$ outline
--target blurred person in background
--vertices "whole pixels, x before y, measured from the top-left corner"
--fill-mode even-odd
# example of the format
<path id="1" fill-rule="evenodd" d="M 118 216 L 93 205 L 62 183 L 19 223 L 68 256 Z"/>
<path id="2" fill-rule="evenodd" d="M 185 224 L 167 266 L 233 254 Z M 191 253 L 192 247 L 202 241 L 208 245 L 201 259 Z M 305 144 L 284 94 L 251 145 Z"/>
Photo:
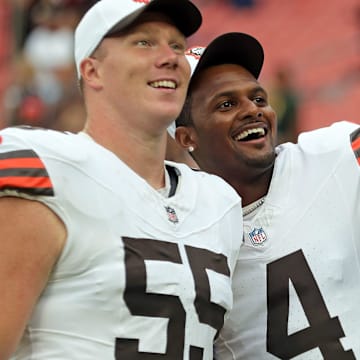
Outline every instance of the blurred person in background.
<path id="1" fill-rule="evenodd" d="M 231 3 L 236 6 L 237 9 L 251 8 L 255 6 L 256 2 L 255 0 L 231 0 Z"/>
<path id="2" fill-rule="evenodd" d="M 77 86 L 77 82 L 73 56 L 73 36 L 75 27 L 86 8 L 83 0 L 39 0 L 28 4 L 23 10 L 23 21 L 18 26 L 22 28 L 23 36 L 19 35 L 17 40 L 18 46 L 14 68 L 14 82 L 5 95 L 5 106 L 8 125 L 26 125 L 39 126 L 61 130 L 78 131 L 82 128 L 85 118 L 84 107 Z M 16 12 L 18 20 L 21 12 L 19 8 Z M 27 9 L 29 14 L 27 22 L 25 15 Z"/>
<path id="3" fill-rule="evenodd" d="M 11 29 L 12 21 L 11 23 L 12 6 L 10 1 L 0 1 L 0 65 L 0 129 L 4 126 L 5 122 L 4 118 L 5 118 L 3 102 L 4 94 L 11 83 L 12 79 L 11 72 L 11 66 L 13 53 L 12 48 L 12 34 Z"/>
<path id="4" fill-rule="evenodd" d="M 296 142 L 298 134 L 298 130 L 297 130 L 299 118 L 300 95 L 294 84 L 292 69 L 288 66 L 283 66 L 278 68 L 275 72 L 272 82 L 269 87 L 269 92 L 270 102 L 276 113 L 278 126 L 277 143 L 280 144 L 288 141 L 292 142 Z"/>

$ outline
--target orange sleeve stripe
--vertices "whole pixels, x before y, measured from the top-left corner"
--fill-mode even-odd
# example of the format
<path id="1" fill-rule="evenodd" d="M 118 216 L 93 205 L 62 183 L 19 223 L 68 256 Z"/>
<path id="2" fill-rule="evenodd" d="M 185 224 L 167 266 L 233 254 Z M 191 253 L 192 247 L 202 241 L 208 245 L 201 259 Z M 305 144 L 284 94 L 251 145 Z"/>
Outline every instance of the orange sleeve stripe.
<path id="1" fill-rule="evenodd" d="M 0 177 L 0 189 L 5 188 L 11 187 L 22 188 L 52 188 L 52 184 L 49 178 L 47 177 L 13 177 L 9 176 L 11 177 Z"/>
<path id="2" fill-rule="evenodd" d="M 355 151 L 360 149 L 360 138 L 358 138 L 354 140 L 351 144 L 353 150 Z"/>
<path id="3" fill-rule="evenodd" d="M 12 158 L 14 159 L 8 158 L 10 159 L 6 159 L 0 160 L 0 169 L 21 168 L 45 168 L 43 162 L 38 158 Z"/>

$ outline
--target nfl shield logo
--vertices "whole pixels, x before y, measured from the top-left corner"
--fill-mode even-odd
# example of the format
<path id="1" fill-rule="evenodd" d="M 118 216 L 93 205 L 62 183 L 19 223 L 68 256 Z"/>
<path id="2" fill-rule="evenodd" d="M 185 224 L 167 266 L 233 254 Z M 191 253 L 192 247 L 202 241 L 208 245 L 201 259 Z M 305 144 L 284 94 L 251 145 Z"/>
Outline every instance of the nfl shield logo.
<path id="1" fill-rule="evenodd" d="M 254 230 L 249 233 L 249 236 L 253 245 L 261 245 L 267 240 L 267 236 L 265 232 L 262 227 L 260 228 L 254 228 Z"/>
<path id="2" fill-rule="evenodd" d="M 178 223 L 178 218 L 175 211 L 172 207 L 168 206 L 166 206 L 165 209 L 167 213 L 168 217 L 168 220 L 173 223 Z"/>

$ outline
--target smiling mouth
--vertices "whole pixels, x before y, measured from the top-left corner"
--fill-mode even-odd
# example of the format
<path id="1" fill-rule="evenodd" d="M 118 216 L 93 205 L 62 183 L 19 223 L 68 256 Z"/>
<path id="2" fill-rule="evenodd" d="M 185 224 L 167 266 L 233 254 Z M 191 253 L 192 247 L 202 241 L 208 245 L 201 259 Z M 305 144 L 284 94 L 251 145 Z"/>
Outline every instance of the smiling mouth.
<path id="1" fill-rule="evenodd" d="M 254 128 L 242 131 L 242 132 L 232 138 L 236 141 L 247 141 L 259 139 L 265 137 L 266 133 L 266 131 L 264 128 L 259 127 L 255 128 Z"/>
<path id="2" fill-rule="evenodd" d="M 154 88 L 159 88 L 172 89 L 176 89 L 177 87 L 177 86 L 176 82 L 169 80 L 160 80 L 162 81 L 158 81 L 150 82 L 149 85 Z"/>

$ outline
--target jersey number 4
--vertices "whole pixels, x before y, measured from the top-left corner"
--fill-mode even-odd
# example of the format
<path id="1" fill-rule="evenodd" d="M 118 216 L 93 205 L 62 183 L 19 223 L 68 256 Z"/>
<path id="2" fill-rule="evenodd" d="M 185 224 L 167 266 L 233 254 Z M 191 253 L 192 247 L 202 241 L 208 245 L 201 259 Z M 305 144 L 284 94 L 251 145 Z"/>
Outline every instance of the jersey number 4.
<path id="1" fill-rule="evenodd" d="M 325 360 L 355 360 L 353 350 L 345 351 L 341 344 L 339 339 L 345 336 L 345 335 L 338 317 L 331 318 L 318 286 L 302 251 L 299 250 L 289 255 L 271 263 L 267 267 L 268 308 L 267 341 L 267 351 L 281 359 L 289 359 L 315 348 L 319 348 L 322 355 Z M 289 280 L 291 280 L 306 315 L 309 325 L 306 329 L 288 335 L 289 301 Z"/>
<path id="2" fill-rule="evenodd" d="M 184 355 L 184 348 L 186 312 L 178 296 L 150 293 L 146 292 L 147 284 L 145 260 L 154 260 L 170 262 L 178 264 L 182 263 L 179 249 L 177 244 L 158 240 L 145 239 L 123 238 L 125 249 L 126 281 L 126 287 L 124 295 L 124 299 L 132 315 L 152 317 L 168 318 L 168 327 L 166 353 L 162 354 L 139 352 L 139 340 L 133 339 L 116 338 L 116 344 L 115 355 L 116 359 L 147 360 L 182 360 Z M 219 331 L 223 324 L 224 320 L 225 309 L 219 305 L 211 302 L 210 286 L 206 271 L 208 269 L 230 277 L 226 256 L 208 250 L 189 246 L 184 246 L 194 279 L 196 294 L 194 304 L 200 323 L 207 324 Z M 203 360 L 203 349 L 195 346 L 190 346 L 188 358 L 192 360 Z"/>

